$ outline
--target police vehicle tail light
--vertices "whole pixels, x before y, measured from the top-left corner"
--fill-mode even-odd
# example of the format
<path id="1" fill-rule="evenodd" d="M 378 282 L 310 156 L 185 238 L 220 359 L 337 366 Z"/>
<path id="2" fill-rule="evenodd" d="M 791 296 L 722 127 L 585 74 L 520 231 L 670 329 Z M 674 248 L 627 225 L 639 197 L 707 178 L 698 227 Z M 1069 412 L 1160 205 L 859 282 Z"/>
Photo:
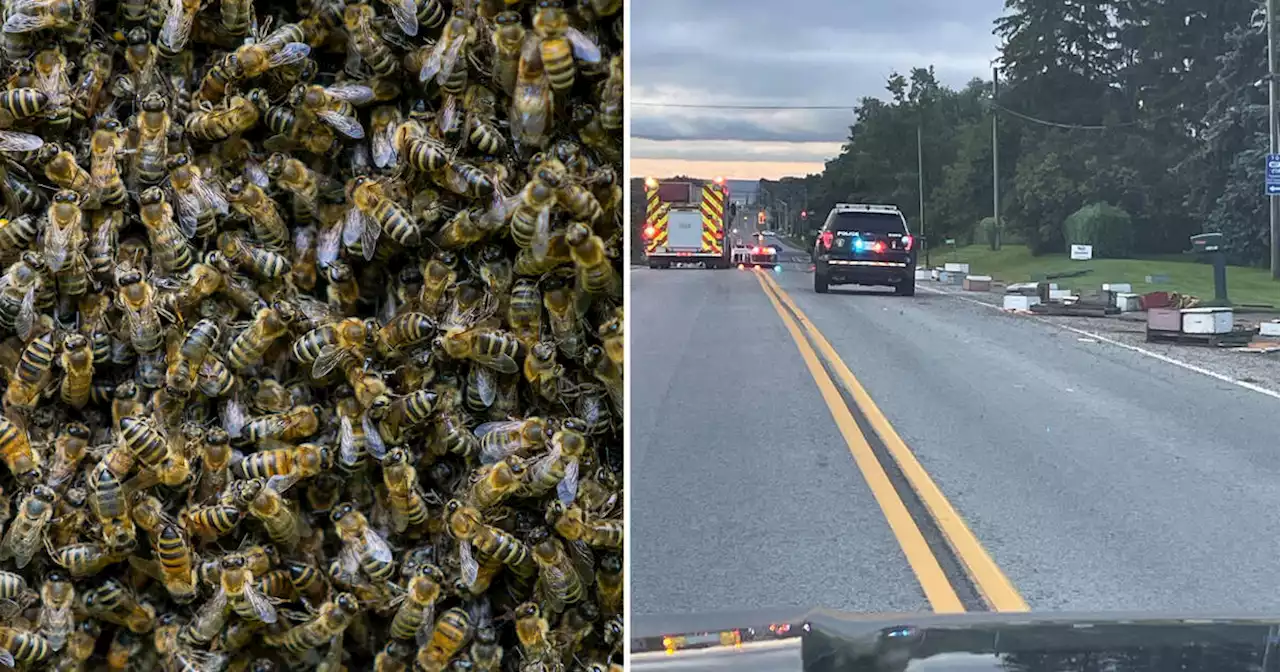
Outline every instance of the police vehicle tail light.
<path id="1" fill-rule="evenodd" d="M 904 235 L 901 240 L 903 244 L 904 250 L 909 251 L 912 249 L 914 242 L 913 236 L 909 235 Z"/>
<path id="2" fill-rule="evenodd" d="M 826 231 L 821 234 L 821 241 L 824 249 L 831 249 L 834 235 L 832 231 Z"/>
<path id="3" fill-rule="evenodd" d="M 876 241 L 872 246 L 872 251 L 876 253 L 880 253 L 884 251 L 884 243 L 881 241 Z"/>

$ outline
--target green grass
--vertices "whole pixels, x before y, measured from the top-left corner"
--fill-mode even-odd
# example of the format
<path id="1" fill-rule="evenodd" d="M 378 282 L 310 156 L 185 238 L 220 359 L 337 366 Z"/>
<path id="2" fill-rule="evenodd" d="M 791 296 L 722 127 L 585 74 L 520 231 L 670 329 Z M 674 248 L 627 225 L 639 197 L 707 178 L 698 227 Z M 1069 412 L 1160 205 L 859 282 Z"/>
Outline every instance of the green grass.
<path id="1" fill-rule="evenodd" d="M 1034 281 L 1044 279 L 1044 274 L 1088 268 L 1093 271 L 1085 276 L 1051 280 L 1066 289 L 1099 289 L 1103 283 L 1131 282 L 1134 292 L 1167 291 L 1193 295 L 1206 302 L 1211 301 L 1214 295 L 1212 266 L 1206 263 L 1198 263 L 1189 255 L 1173 255 L 1135 259 L 1097 259 L 1085 261 L 1073 261 L 1065 254 L 1034 257 L 1023 245 L 1006 245 L 999 251 L 992 251 L 987 245 L 973 245 L 956 248 L 945 246 L 930 250 L 930 264 L 940 266 L 946 262 L 969 263 L 971 274 L 986 275 L 1007 283 Z M 1280 282 L 1273 281 L 1268 270 L 1259 268 L 1228 266 L 1227 271 L 1228 297 L 1233 304 L 1250 304 L 1280 306 Z M 1166 275 L 1169 279 L 1167 283 L 1151 284 L 1144 281 L 1148 275 Z"/>

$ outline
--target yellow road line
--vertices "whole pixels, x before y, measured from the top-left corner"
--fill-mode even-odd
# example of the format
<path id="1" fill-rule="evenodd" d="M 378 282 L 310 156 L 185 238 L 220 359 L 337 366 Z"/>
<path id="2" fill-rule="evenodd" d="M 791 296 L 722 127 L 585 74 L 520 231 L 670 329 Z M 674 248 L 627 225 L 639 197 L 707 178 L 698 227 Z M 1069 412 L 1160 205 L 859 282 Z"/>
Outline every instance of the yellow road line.
<path id="1" fill-rule="evenodd" d="M 764 280 L 793 312 L 804 329 L 813 339 L 822 355 L 830 362 L 837 376 L 851 394 L 859 408 L 895 460 L 965 568 L 983 598 L 997 612 L 1024 612 L 1029 610 L 1027 603 L 978 540 L 962 517 L 951 504 L 840 357 L 813 323 L 778 284 L 766 274 L 761 274 Z"/>
<path id="2" fill-rule="evenodd" d="M 830 377 L 823 368 L 816 354 L 795 322 L 775 297 L 761 277 L 766 274 L 756 272 L 757 279 L 795 342 L 837 426 L 919 581 L 927 599 L 936 613 L 958 613 L 966 611 L 960 600 L 912 517 L 893 486 Z"/>

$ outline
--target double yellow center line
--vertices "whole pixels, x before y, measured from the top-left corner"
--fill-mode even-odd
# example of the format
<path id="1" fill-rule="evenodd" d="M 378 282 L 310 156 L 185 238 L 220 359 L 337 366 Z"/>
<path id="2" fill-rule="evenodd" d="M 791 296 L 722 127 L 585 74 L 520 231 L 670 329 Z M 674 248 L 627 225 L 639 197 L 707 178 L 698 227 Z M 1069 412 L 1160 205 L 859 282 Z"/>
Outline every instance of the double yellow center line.
<path id="1" fill-rule="evenodd" d="M 862 431 L 832 378 L 823 366 L 824 358 L 854 402 L 862 416 L 872 428 L 936 526 L 982 599 L 993 611 L 1028 611 L 1028 605 L 976 538 L 963 519 L 946 498 L 827 340 L 771 276 L 756 270 L 757 279 L 795 342 L 836 424 L 921 585 L 927 599 L 935 612 L 944 613 L 964 612 L 965 608 L 955 589 Z"/>

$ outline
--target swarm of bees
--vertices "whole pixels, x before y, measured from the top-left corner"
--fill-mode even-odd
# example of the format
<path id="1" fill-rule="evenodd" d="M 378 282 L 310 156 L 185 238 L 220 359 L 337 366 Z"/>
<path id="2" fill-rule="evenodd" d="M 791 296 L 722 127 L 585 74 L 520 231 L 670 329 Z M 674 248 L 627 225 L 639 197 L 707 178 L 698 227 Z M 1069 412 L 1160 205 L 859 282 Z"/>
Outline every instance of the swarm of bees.
<path id="1" fill-rule="evenodd" d="M 0 196 L 0 386 L 0 668 L 169 672 L 399 670 L 607 671 L 621 669 L 623 643 L 622 400 L 622 0 L 195 0 L 0 0 Z"/>

